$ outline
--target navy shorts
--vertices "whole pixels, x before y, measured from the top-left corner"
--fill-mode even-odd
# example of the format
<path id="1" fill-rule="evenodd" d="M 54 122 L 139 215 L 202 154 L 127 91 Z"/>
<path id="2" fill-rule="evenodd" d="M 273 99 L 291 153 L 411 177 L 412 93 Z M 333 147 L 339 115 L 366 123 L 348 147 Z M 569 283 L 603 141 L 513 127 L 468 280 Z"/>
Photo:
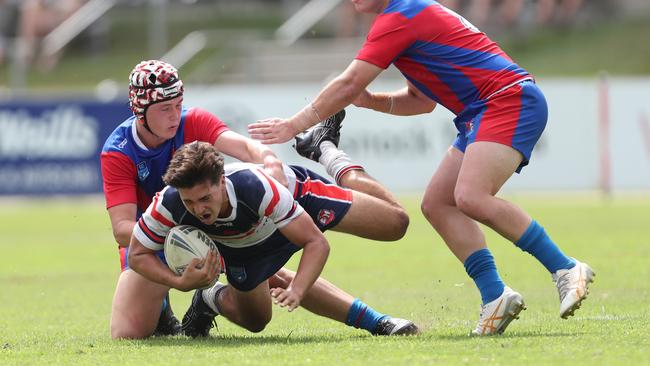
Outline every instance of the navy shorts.
<path id="1" fill-rule="evenodd" d="M 241 291 L 250 291 L 279 271 L 288 261 L 292 255 L 302 249 L 292 243 L 277 230 L 270 237 L 255 246 L 243 248 L 232 248 L 216 242 L 217 246 L 224 259 L 227 277 L 230 285 Z M 294 198 L 310 216 L 320 230 L 324 231 L 337 225 L 343 218 L 352 204 L 352 191 L 333 184 L 329 180 L 310 170 L 296 166 L 290 166 L 296 175 L 296 186 L 294 190 Z"/>

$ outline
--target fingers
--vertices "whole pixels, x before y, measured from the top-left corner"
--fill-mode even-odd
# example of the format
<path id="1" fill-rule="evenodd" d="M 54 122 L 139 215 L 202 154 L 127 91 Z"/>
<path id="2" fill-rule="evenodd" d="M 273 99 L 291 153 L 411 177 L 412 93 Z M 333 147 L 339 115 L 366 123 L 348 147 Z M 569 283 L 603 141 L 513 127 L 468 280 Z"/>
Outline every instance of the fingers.
<path id="1" fill-rule="evenodd" d="M 261 142 L 263 144 L 279 144 L 287 141 L 293 136 L 286 137 L 282 137 L 287 134 L 284 120 L 276 118 L 271 119 L 261 120 L 249 125 L 247 129 L 250 137 Z"/>
<path id="2" fill-rule="evenodd" d="M 272 121 L 268 119 L 267 120 L 263 120 L 255 122 L 256 123 L 249 124 L 247 129 L 249 134 L 252 138 L 259 139 L 271 133 L 274 123 L 270 122 Z"/>
<path id="3" fill-rule="evenodd" d="M 210 250 L 206 258 L 206 272 L 205 272 L 210 279 L 214 278 L 219 274 L 220 270 L 220 264 L 218 256 L 216 251 L 212 250 Z"/>
<path id="4" fill-rule="evenodd" d="M 193 258 L 188 265 L 188 269 L 190 268 L 194 269 L 193 268 L 199 269 L 203 268 L 203 267 L 205 263 L 205 259 L 195 258 Z"/>
<path id="5" fill-rule="evenodd" d="M 294 310 L 300 305 L 300 300 L 298 296 L 294 293 L 292 291 L 280 288 L 275 288 L 271 290 L 271 295 L 274 299 L 274 303 L 284 308 L 286 307 L 289 312 Z"/>

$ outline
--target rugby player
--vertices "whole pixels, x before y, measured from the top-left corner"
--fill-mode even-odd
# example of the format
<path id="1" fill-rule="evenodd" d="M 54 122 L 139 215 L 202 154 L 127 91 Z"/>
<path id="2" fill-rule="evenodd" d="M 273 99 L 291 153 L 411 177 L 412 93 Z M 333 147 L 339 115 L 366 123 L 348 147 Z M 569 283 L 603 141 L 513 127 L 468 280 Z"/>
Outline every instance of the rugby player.
<path id="1" fill-rule="evenodd" d="M 531 74 L 517 64 L 495 43 L 463 17 L 432 0 L 351 0 L 358 12 L 377 14 L 363 46 L 346 70 L 324 87 L 313 101 L 288 119 L 272 118 L 249 125 L 249 135 L 265 144 L 284 143 L 324 118 L 351 104 L 395 115 L 404 116 L 431 113 L 438 103 L 455 114 L 454 122 L 458 134 L 427 186 L 421 206 L 423 214 L 463 265 L 478 288 L 482 299 L 482 308 L 473 334 L 486 335 L 502 333 L 525 307 L 522 295 L 505 285 L 497 272 L 495 262 L 478 223 L 483 223 L 524 251 L 534 256 L 550 273 L 560 297 L 560 317 L 566 318 L 572 315 L 587 295 L 589 283 L 594 280 L 594 271 L 586 264 L 566 255 L 552 240 L 543 227 L 522 209 L 496 195 L 509 178 L 528 164 L 533 150 L 547 123 L 547 102 Z M 365 88 L 391 63 L 406 77 L 406 87 L 396 91 L 372 93 Z M 330 145 L 319 146 L 323 153 L 320 161 L 327 167 Z"/>
<path id="2" fill-rule="evenodd" d="M 329 245 L 322 232 L 329 229 L 351 233 L 369 238 L 379 238 L 390 234 L 380 224 L 386 220 L 367 220 L 369 211 L 378 218 L 390 217 L 395 208 L 374 197 L 333 184 L 318 174 L 299 166 L 283 166 L 288 186 L 280 184 L 257 165 L 244 163 L 229 164 L 224 167 L 223 158 L 211 144 L 199 141 L 182 146 L 175 154 L 163 178 L 168 186 L 159 193 L 135 226 L 130 245 L 129 261 L 133 269 L 152 282 L 186 291 L 210 284 L 218 274 L 219 260 L 213 251 L 203 262 L 193 261 L 180 277 L 174 274 L 157 256 L 170 229 L 178 225 L 191 225 L 202 230 L 213 239 L 224 261 L 228 285 L 218 283 L 209 289 L 196 291 L 190 308 L 183 319 L 185 333 L 200 335 L 219 314 L 251 332 L 261 332 L 270 321 L 272 314 L 272 301 L 290 311 L 301 305 L 313 312 L 378 335 L 409 335 L 418 333 L 418 328 L 410 321 L 384 315 L 349 295 L 335 288 L 316 289 L 312 286 L 317 281 L 329 254 Z M 302 250 L 301 258 L 296 272 L 286 286 L 276 287 L 269 282 L 293 255 Z"/>

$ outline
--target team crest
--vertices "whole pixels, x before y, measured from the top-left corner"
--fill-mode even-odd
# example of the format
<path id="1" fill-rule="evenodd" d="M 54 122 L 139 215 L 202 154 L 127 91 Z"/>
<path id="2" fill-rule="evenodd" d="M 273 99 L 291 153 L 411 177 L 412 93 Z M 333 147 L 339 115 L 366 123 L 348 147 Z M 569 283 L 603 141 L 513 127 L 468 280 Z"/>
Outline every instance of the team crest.
<path id="1" fill-rule="evenodd" d="M 243 283 L 247 279 L 247 275 L 244 267 L 232 267 L 228 266 L 227 268 L 227 272 L 230 276 L 228 277 L 231 278 L 235 281 L 239 283 Z"/>
<path id="2" fill-rule="evenodd" d="M 334 212 L 331 210 L 325 209 L 321 209 L 318 214 L 318 221 L 322 226 L 326 226 L 332 222 L 334 220 L 335 216 Z"/>
<path id="3" fill-rule="evenodd" d="M 471 134 L 473 132 L 474 126 L 473 120 L 469 120 L 471 121 L 465 122 L 465 133 L 467 134 Z"/>
<path id="4" fill-rule="evenodd" d="M 142 161 L 137 164 L 137 171 L 138 177 L 140 181 L 144 181 L 149 175 L 150 173 L 145 161 Z"/>

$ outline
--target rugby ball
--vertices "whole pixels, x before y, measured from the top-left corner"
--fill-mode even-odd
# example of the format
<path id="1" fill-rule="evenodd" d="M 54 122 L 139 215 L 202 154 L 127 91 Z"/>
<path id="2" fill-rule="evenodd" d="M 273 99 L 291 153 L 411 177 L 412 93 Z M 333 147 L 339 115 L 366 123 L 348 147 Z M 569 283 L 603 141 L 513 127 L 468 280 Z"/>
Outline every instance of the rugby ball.
<path id="1" fill-rule="evenodd" d="M 164 246 L 164 254 L 168 267 L 176 274 L 180 276 L 184 271 L 193 258 L 205 258 L 210 250 L 215 250 L 219 256 L 217 247 L 207 234 L 194 226 L 184 225 L 173 227 L 166 236 Z M 214 281 L 209 287 L 213 285 L 218 279 L 218 275 Z M 222 261 L 219 257 L 219 264 L 221 266 Z M 221 273 L 221 267 L 218 272 Z"/>

